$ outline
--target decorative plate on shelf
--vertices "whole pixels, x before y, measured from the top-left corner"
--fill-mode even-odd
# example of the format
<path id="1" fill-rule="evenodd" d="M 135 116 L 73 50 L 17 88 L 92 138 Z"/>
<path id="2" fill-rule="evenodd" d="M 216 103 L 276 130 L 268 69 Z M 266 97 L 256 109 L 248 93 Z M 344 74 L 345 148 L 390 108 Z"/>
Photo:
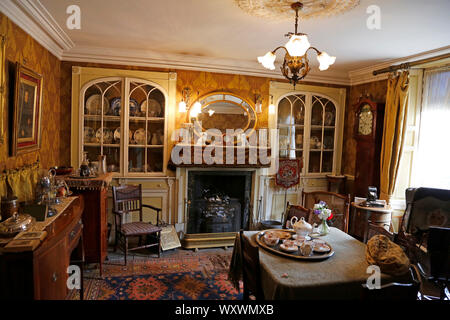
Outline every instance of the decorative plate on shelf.
<path id="1" fill-rule="evenodd" d="M 120 127 L 119 127 L 115 129 L 114 134 L 114 141 L 118 143 L 120 142 L 121 134 L 120 136 L 121 132 Z M 133 134 L 131 130 L 129 130 L 129 143 L 133 142 L 132 141 Z"/>
<path id="2" fill-rule="evenodd" d="M 161 117 L 162 115 L 162 109 L 161 105 L 157 100 L 153 99 L 149 99 L 149 103 L 148 117 Z M 147 112 L 147 100 L 145 100 L 141 103 L 140 108 L 141 112 L 145 115 Z"/>
<path id="3" fill-rule="evenodd" d="M 102 108 L 101 99 L 102 96 L 99 94 L 94 94 L 90 96 L 89 96 L 87 100 L 86 101 L 86 106 L 87 114 L 92 115 L 100 115 L 102 114 L 101 109 Z M 107 114 L 110 108 L 110 105 L 108 99 L 104 96 L 103 114 Z"/>
<path id="4" fill-rule="evenodd" d="M 324 149 L 333 149 L 334 144 L 334 140 L 332 136 L 325 136 L 324 139 Z"/>
<path id="5" fill-rule="evenodd" d="M 310 139 L 310 148 L 312 149 L 316 149 L 318 144 L 320 143 L 320 141 L 318 137 L 314 136 L 313 135 Z M 320 149 L 320 144 L 319 147 Z"/>
<path id="6" fill-rule="evenodd" d="M 84 141 L 85 143 L 89 143 L 96 142 L 95 136 L 95 132 L 93 128 L 86 126 L 84 128 Z"/>
<path id="7" fill-rule="evenodd" d="M 140 128 L 135 131 L 133 136 L 136 143 L 137 144 L 141 145 L 145 145 L 147 141 L 146 140 L 146 132 L 144 128 Z"/>
<path id="8" fill-rule="evenodd" d="M 111 130 L 107 128 L 103 128 L 103 143 L 106 144 L 111 144 L 114 136 L 112 130 Z M 102 133 L 101 128 L 99 128 L 96 133 L 96 138 L 98 143 L 101 143 L 102 137 Z"/>
<path id="9" fill-rule="evenodd" d="M 117 97 L 112 99 L 110 105 L 110 109 L 109 114 L 116 116 L 120 116 L 121 112 L 121 98 L 119 97 Z"/>
<path id="10" fill-rule="evenodd" d="M 329 111 L 328 110 L 325 114 L 325 123 L 323 123 L 327 126 L 331 126 L 334 125 L 334 118 L 335 116 L 333 112 Z"/>
<path id="11" fill-rule="evenodd" d="M 129 115 L 132 116 L 138 116 L 138 109 L 139 107 L 137 101 L 131 98 L 130 97 L 129 104 Z"/>

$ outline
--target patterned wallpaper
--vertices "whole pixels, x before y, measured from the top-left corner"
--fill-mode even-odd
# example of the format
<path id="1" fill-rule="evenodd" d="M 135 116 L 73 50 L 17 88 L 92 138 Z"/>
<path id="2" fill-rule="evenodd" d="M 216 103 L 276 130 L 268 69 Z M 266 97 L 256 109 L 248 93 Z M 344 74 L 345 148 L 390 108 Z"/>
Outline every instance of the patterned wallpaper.
<path id="1" fill-rule="evenodd" d="M 14 62 L 19 62 L 43 76 L 42 103 L 43 107 L 41 117 L 41 147 L 40 151 L 28 153 L 15 157 L 8 157 L 8 147 L 7 143 L 0 145 L 0 171 L 7 169 L 21 167 L 24 165 L 34 163 L 38 158 L 41 162 L 43 168 L 61 164 L 61 120 L 61 111 L 59 98 L 60 94 L 60 61 L 48 51 L 4 15 L 0 12 L 0 33 L 7 35 L 6 56 L 7 60 Z M 8 104 L 5 104 L 5 113 L 2 117 L 4 124 L 5 132 L 8 133 L 7 116 Z"/>

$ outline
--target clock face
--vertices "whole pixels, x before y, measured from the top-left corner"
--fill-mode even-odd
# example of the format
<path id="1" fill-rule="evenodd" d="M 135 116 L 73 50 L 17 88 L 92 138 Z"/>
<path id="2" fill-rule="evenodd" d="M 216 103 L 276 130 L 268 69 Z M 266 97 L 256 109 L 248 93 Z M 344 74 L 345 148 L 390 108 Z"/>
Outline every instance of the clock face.
<path id="1" fill-rule="evenodd" d="M 358 134 L 363 135 L 369 135 L 372 133 L 373 115 L 370 106 L 366 104 L 361 109 L 361 113 L 360 111 L 359 117 Z"/>

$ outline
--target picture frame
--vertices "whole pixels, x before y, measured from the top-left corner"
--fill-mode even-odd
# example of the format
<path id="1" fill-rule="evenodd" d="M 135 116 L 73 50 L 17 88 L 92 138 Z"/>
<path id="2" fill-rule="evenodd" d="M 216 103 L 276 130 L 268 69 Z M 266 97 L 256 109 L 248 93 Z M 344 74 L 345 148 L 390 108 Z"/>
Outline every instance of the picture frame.
<path id="1" fill-rule="evenodd" d="M 41 123 L 42 101 L 42 84 L 43 80 L 41 75 L 25 67 L 17 62 L 16 66 L 14 86 L 13 116 L 11 136 L 11 155 L 14 156 L 21 154 L 39 150 L 41 142 Z"/>

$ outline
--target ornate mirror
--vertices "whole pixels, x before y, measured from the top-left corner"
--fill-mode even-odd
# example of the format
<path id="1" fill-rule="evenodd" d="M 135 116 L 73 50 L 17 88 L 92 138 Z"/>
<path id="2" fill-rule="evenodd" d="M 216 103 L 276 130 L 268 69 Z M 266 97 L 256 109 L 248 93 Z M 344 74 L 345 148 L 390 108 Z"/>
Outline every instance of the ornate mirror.
<path id="1" fill-rule="evenodd" d="M 222 135 L 225 135 L 228 128 L 238 132 L 241 130 L 245 132 L 250 129 L 249 133 L 253 132 L 256 126 L 257 118 L 254 108 L 248 101 L 240 97 L 230 93 L 220 92 L 215 92 L 202 97 L 190 107 L 188 116 L 191 123 L 195 121 L 200 121 L 203 133 L 209 129 L 216 129 L 221 131 Z M 196 103 L 200 103 L 200 106 Z"/>

